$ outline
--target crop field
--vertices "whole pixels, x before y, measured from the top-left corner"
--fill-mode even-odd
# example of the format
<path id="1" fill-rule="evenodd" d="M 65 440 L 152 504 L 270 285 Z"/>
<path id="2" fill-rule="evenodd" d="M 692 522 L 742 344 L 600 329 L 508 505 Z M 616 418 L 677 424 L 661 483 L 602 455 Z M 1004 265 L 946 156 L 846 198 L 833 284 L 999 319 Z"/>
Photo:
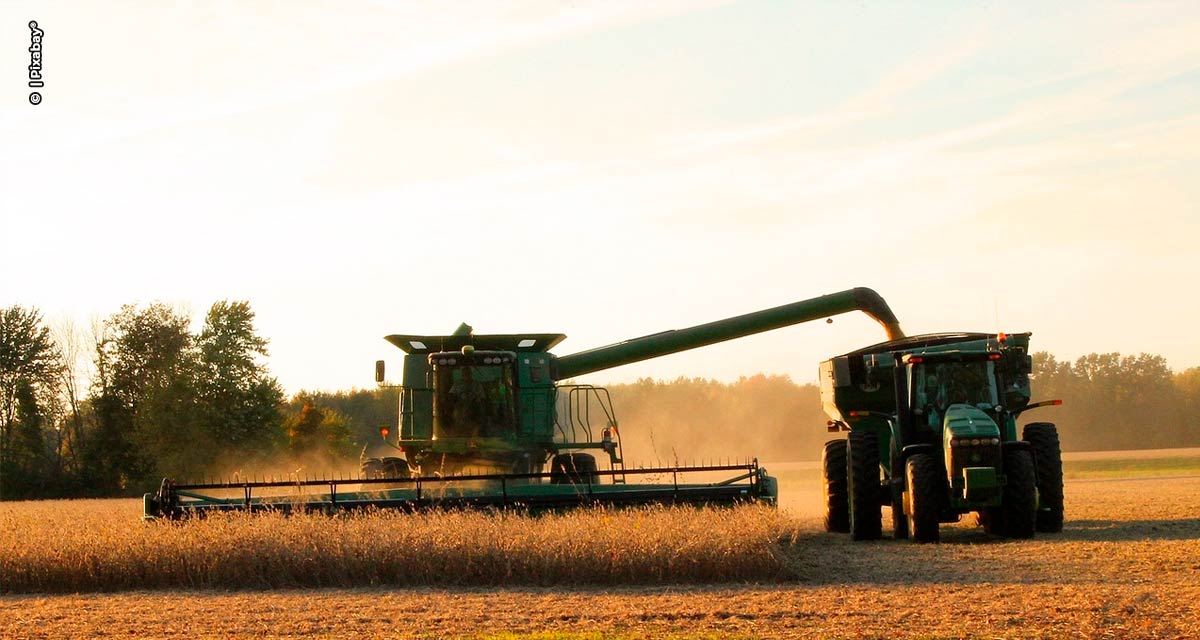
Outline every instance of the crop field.
<path id="1" fill-rule="evenodd" d="M 1067 522 L 1063 533 L 1012 542 L 986 535 L 969 520 L 943 528 L 943 544 L 924 546 L 889 540 L 859 544 L 821 530 L 816 469 L 804 464 L 767 466 L 782 478 L 780 511 L 751 507 L 729 510 L 647 509 L 625 512 L 587 511 L 539 517 L 453 513 L 408 516 L 386 513 L 334 518 L 233 515 L 180 524 L 139 522 L 140 500 L 0 503 L 0 638 L 123 637 L 377 637 L 416 636 L 616 638 L 663 637 L 1110 637 L 1117 638 L 1200 637 L 1200 451 L 1180 450 L 1150 457 L 1119 454 L 1067 460 Z"/>

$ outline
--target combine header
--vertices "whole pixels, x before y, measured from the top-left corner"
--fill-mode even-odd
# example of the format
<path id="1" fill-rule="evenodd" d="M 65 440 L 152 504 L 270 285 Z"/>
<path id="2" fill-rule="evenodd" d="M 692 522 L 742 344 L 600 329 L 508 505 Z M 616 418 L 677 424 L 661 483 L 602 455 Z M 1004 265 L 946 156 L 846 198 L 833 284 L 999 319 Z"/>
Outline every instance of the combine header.
<path id="1" fill-rule="evenodd" d="M 883 325 L 890 340 L 904 337 L 897 320 L 882 298 L 870 289 L 858 288 L 679 330 L 667 331 L 561 357 L 549 352 L 566 337 L 561 334 L 476 335 L 465 323 L 451 335 L 387 335 L 386 340 L 404 351 L 398 434 L 383 426 L 380 433 L 393 455 L 364 458 L 359 478 L 187 484 L 164 480 L 158 492 L 145 497 L 145 515 L 151 518 L 229 510 L 332 511 L 373 507 L 396 509 L 498 507 L 550 509 L 581 505 L 718 504 L 753 501 L 775 504 L 778 485 L 755 460 L 744 464 L 626 469 L 617 420 L 607 391 L 599 386 L 559 383 L 577 376 L 852 311 L 863 311 Z M 376 362 L 376 381 L 384 383 L 384 362 Z M 599 469 L 596 454 L 607 460 L 607 469 Z"/>

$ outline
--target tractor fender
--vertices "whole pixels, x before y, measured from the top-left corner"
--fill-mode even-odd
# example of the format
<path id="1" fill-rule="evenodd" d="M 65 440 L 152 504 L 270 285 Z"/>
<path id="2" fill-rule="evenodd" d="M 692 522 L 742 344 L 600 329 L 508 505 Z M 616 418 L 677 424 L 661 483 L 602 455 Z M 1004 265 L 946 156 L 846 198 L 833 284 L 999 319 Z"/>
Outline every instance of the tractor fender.
<path id="1" fill-rule="evenodd" d="M 934 455 L 940 455 L 940 450 L 933 445 L 928 443 L 922 443 L 920 444 L 914 444 L 903 447 L 900 453 L 900 461 L 901 467 L 906 462 L 907 458 L 919 453 L 928 453 Z"/>

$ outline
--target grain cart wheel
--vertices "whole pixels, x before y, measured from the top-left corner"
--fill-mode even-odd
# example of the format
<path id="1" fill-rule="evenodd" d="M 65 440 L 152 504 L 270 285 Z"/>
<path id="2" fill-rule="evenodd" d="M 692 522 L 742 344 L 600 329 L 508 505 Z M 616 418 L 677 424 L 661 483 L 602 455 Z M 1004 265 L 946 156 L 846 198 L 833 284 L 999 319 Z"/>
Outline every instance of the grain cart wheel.
<path id="1" fill-rule="evenodd" d="M 1006 537 L 1023 539 L 1034 537 L 1037 504 L 1035 471 L 1033 457 L 1030 451 L 1023 449 L 1008 449 L 1004 451 L 1003 464 L 1006 483 L 1003 488 L 1001 509 L 1002 532 Z"/>
<path id="2" fill-rule="evenodd" d="M 570 453 L 553 456 L 551 464 L 551 484 L 598 484 L 599 480 L 596 472 L 598 468 L 594 456 L 586 453 Z"/>
<path id="3" fill-rule="evenodd" d="M 1055 533 L 1061 532 L 1063 527 L 1064 505 L 1061 450 L 1059 438 L 1054 423 L 1036 422 L 1026 425 L 1023 431 L 1023 439 L 1029 442 L 1034 450 L 1039 506 L 1036 517 L 1036 531 L 1041 532 Z"/>
<path id="4" fill-rule="evenodd" d="M 824 521 L 826 532 L 846 533 L 850 532 L 847 466 L 847 440 L 839 439 L 826 442 L 822 455 L 823 485 L 826 507 Z"/>
<path id="5" fill-rule="evenodd" d="M 930 454 L 914 454 L 906 460 L 906 478 L 909 506 L 907 517 L 907 526 L 912 540 L 917 543 L 940 542 L 939 522 L 940 518 L 940 506 L 939 493 L 941 489 L 940 475 L 941 468 Z"/>
<path id="6" fill-rule="evenodd" d="M 874 540 L 882 537 L 881 494 L 879 451 L 878 439 L 875 433 L 868 431 L 850 431 L 847 451 L 850 506 L 849 513 L 851 535 L 853 540 Z"/>

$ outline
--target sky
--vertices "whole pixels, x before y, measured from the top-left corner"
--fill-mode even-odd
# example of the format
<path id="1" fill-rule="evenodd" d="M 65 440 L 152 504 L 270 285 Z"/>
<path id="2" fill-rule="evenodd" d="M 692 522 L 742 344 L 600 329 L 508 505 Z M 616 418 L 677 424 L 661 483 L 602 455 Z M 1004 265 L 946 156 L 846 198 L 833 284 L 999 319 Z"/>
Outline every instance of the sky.
<path id="1" fill-rule="evenodd" d="M 0 1 L 0 306 L 36 307 L 52 322 L 106 317 L 128 303 L 168 302 L 197 319 L 217 300 L 248 300 L 270 345 L 269 367 L 288 391 L 371 387 L 376 358 L 398 371 L 401 353 L 381 338 L 390 333 L 443 334 L 468 321 L 478 333 L 562 332 L 559 355 L 862 286 L 878 290 L 910 333 L 959 330 L 1033 332 L 1033 347 L 1069 360 L 1091 352 L 1160 353 L 1176 371 L 1200 365 L 1200 248 L 1200 2 L 959 3 L 685 2 L 32 3 Z M 851 314 L 589 375 L 591 383 L 685 376 L 731 380 L 761 372 L 812 383 L 821 359 L 885 339 L 880 327 L 860 314 Z M 44 33 L 41 103 L 29 103 L 30 20 Z"/>

